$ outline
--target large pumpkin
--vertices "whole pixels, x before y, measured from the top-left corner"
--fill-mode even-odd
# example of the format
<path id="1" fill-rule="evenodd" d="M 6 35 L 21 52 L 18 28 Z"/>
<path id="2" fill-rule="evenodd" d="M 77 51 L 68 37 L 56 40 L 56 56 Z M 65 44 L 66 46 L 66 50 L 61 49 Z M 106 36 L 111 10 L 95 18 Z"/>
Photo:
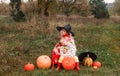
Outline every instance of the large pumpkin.
<path id="1" fill-rule="evenodd" d="M 75 61 L 73 57 L 65 57 L 62 62 L 62 65 L 65 70 L 73 70 L 75 67 Z"/>
<path id="2" fill-rule="evenodd" d="M 38 57 L 36 63 L 38 67 L 39 68 L 46 69 L 50 68 L 51 64 L 51 60 L 49 56 L 45 55 L 42 55 Z"/>
<path id="3" fill-rule="evenodd" d="M 101 67 L 101 63 L 98 61 L 94 61 L 93 64 L 93 66 L 97 68 Z"/>
<path id="4" fill-rule="evenodd" d="M 24 69 L 25 71 L 29 71 L 34 70 L 34 65 L 29 63 L 28 63 L 24 65 Z"/>
<path id="5" fill-rule="evenodd" d="M 87 56 L 87 58 L 86 56 L 83 60 L 83 64 L 84 66 L 88 66 L 88 67 L 92 66 L 93 62 L 92 58 L 89 57 L 89 53 Z"/>

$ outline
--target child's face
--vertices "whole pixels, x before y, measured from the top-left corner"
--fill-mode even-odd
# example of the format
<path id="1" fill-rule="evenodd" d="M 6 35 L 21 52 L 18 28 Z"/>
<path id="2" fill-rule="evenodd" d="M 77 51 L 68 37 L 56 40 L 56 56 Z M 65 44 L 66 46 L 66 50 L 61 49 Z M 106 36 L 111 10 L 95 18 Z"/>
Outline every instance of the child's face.
<path id="1" fill-rule="evenodd" d="M 63 36 L 68 33 L 65 31 L 67 30 L 62 29 L 60 32 L 60 35 Z"/>
<path id="2" fill-rule="evenodd" d="M 61 37 L 60 42 L 63 46 L 66 45 L 67 45 L 67 41 L 63 38 L 62 39 Z"/>

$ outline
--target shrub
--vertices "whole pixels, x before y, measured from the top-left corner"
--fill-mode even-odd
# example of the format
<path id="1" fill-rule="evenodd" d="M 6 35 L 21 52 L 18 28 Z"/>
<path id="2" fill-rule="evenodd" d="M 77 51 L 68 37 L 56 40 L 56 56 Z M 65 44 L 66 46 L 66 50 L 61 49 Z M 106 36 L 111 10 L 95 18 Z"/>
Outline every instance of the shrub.
<path id="1" fill-rule="evenodd" d="M 102 0 L 90 0 L 90 2 L 89 2 L 91 6 L 91 11 L 95 18 L 109 18 L 109 14 L 107 9 L 106 6 L 105 2 Z"/>

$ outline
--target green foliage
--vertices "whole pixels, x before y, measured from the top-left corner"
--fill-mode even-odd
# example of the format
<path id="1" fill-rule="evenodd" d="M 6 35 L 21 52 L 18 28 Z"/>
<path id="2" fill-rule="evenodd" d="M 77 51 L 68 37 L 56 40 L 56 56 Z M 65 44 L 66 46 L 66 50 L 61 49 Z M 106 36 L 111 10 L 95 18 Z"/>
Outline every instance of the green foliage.
<path id="1" fill-rule="evenodd" d="M 37 1 L 38 3 L 38 10 L 39 14 L 47 16 L 51 14 L 52 15 L 60 14 L 64 14 L 68 16 L 71 14 L 75 6 L 74 3 L 76 2 L 67 1 L 69 2 L 63 1 L 49 0 L 44 1 L 46 0 L 39 0 Z"/>
<path id="2" fill-rule="evenodd" d="M 21 0 L 10 0 L 11 12 L 11 16 L 12 16 L 14 20 L 18 22 L 18 21 L 22 21 L 25 20 L 25 16 L 23 12 L 22 12 L 20 8 L 21 4 Z"/>
<path id="3" fill-rule="evenodd" d="M 109 14 L 107 9 L 106 6 L 105 2 L 102 0 L 90 0 L 90 2 L 89 2 L 91 7 L 91 11 L 92 13 L 95 17 L 96 18 L 109 18 Z"/>
<path id="4" fill-rule="evenodd" d="M 87 17 L 87 15 L 86 11 L 82 11 L 80 14 L 81 16 L 86 17 Z"/>
<path id="5" fill-rule="evenodd" d="M 56 1 L 54 0 L 37 0 L 38 4 L 38 9 L 37 7 L 38 11 L 39 16 L 40 15 L 49 16 L 50 14 L 54 14 L 55 11 L 56 13 L 57 6 L 58 8 Z"/>
<path id="6" fill-rule="evenodd" d="M 68 1 L 63 1 L 63 5 L 64 9 L 63 7 L 64 13 L 67 17 L 68 16 L 71 14 L 75 6 L 75 1 L 70 0 Z"/>
<path id="7" fill-rule="evenodd" d="M 113 10 L 115 14 L 120 15 L 120 0 L 115 0 L 114 6 Z"/>
<path id="8" fill-rule="evenodd" d="M 66 16 L 70 16 L 70 15 L 72 11 L 73 10 L 71 10 L 67 8 L 64 9 L 64 13 Z"/>
<path id="9" fill-rule="evenodd" d="M 74 2 L 71 0 L 67 1 L 65 0 L 61 1 L 55 0 L 39 0 L 35 1 L 31 0 L 27 2 L 29 3 L 23 3 L 22 7 L 21 4 L 22 4 L 20 0 L 17 2 L 18 1 L 16 0 L 11 0 L 10 7 L 11 5 L 11 16 L 12 16 L 14 20 L 18 21 L 23 19 L 23 21 L 25 17 L 24 13 L 25 13 L 27 13 L 26 14 L 26 18 L 28 18 L 29 15 L 32 16 L 32 14 L 36 14 L 37 13 L 39 15 L 49 16 L 50 15 L 56 15 L 61 14 L 59 15 L 63 14 L 67 16 L 69 16 L 73 14 L 75 14 L 86 17 L 87 16 L 90 14 L 88 1 L 87 0 L 83 0 L 79 1 L 79 2 L 78 4 L 76 0 L 74 0 Z M 24 12 L 23 14 L 22 10 L 23 12 L 24 10 Z M 21 9 L 20 7 L 21 5 Z M 17 3 L 17 6 L 16 4 Z"/>

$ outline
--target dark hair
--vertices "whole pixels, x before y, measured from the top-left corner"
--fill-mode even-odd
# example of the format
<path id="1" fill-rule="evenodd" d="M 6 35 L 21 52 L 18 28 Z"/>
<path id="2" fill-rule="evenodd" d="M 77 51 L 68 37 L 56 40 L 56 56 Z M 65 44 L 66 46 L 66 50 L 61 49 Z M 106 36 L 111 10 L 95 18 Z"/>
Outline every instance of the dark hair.
<path id="1" fill-rule="evenodd" d="M 73 36 L 75 36 L 73 32 L 71 32 L 69 33 Z"/>

